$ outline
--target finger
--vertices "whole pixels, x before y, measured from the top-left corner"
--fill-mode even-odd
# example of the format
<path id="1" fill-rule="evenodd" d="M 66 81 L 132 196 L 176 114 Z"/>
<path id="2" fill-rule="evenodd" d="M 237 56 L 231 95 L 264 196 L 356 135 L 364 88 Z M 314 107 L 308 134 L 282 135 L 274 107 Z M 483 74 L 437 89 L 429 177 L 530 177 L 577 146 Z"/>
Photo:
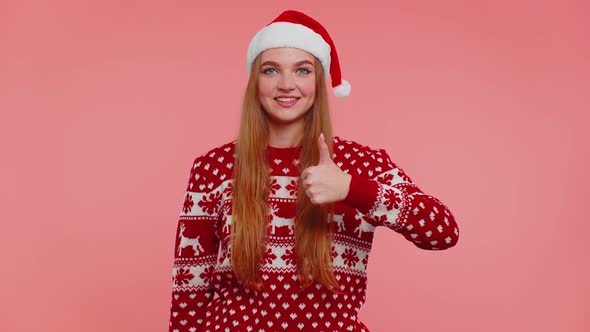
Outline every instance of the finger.
<path id="1" fill-rule="evenodd" d="M 302 178 L 303 180 L 307 179 L 311 176 L 313 171 L 314 171 L 315 166 L 308 166 L 302 173 Z"/>
<path id="2" fill-rule="evenodd" d="M 319 156 L 320 156 L 319 160 L 319 164 L 323 164 L 331 162 L 331 160 L 328 145 L 326 144 L 324 135 L 321 133 L 318 139 Z"/>

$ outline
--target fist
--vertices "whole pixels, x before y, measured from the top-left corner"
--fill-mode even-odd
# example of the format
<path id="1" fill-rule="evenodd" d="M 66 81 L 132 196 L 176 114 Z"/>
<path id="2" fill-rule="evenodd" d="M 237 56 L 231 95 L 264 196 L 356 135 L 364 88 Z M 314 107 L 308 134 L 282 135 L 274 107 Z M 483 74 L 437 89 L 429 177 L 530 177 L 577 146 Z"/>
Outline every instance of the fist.
<path id="1" fill-rule="evenodd" d="M 327 204 L 339 201 L 344 200 L 348 194 L 351 179 L 351 175 L 344 172 L 332 161 L 329 150 L 322 132 L 318 139 L 319 155 L 319 161 L 318 165 L 309 167 L 304 170 L 301 175 L 302 179 L 302 184 L 308 197 L 312 203 L 318 205 Z"/>

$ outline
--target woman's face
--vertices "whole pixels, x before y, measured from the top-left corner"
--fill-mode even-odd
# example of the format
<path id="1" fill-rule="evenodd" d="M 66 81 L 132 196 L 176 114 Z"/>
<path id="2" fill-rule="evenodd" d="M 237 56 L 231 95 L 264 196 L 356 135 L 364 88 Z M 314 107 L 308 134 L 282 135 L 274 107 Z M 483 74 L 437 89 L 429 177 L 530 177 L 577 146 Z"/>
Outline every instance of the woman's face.
<path id="1" fill-rule="evenodd" d="M 285 48 L 274 48 L 266 50 L 261 53 L 261 63 L 258 84 L 258 96 L 262 107 L 273 123 L 282 125 L 291 124 L 304 125 L 304 114 L 312 107 L 315 96 L 315 77 L 314 56 L 307 52 L 299 49 L 283 47 Z"/>

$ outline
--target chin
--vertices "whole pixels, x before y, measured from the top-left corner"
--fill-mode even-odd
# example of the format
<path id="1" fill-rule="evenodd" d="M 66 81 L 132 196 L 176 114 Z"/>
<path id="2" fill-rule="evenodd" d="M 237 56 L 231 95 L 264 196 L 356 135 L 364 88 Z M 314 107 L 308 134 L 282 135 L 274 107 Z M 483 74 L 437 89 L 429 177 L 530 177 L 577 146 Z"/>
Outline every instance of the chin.
<path id="1" fill-rule="evenodd" d="M 288 118 L 273 116 L 270 117 L 271 122 L 282 124 L 288 124 L 300 121 L 302 118 L 302 116 L 297 117 L 293 118 L 290 117 Z"/>
<path id="2" fill-rule="evenodd" d="M 271 112 L 264 110 L 269 119 L 275 122 L 286 123 L 295 121 L 299 119 L 304 116 L 305 112 L 297 111 L 293 110 L 279 109 L 272 109 Z"/>

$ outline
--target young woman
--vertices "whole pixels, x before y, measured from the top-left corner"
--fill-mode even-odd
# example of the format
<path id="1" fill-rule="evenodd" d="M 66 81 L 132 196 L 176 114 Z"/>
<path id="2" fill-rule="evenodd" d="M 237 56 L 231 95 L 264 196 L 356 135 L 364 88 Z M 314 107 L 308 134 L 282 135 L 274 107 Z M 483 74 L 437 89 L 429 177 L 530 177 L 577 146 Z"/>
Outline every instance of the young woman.
<path id="1" fill-rule="evenodd" d="M 327 32 L 318 22 L 301 12 L 285 11 L 256 34 L 248 49 L 248 82 L 242 108 L 240 132 L 237 140 L 217 147 L 196 158 L 192 167 L 178 224 L 173 272 L 173 288 L 169 331 L 369 331 L 357 317 L 364 300 L 367 280 L 366 270 L 375 227 L 385 226 L 401 234 L 421 249 L 440 250 L 455 246 L 459 233 L 453 214 L 441 201 L 422 192 L 383 149 L 375 149 L 333 135 L 328 107 L 326 79 L 329 75 L 336 96 L 347 96 L 351 86 L 340 77 L 340 69 L 335 47 Z"/>

